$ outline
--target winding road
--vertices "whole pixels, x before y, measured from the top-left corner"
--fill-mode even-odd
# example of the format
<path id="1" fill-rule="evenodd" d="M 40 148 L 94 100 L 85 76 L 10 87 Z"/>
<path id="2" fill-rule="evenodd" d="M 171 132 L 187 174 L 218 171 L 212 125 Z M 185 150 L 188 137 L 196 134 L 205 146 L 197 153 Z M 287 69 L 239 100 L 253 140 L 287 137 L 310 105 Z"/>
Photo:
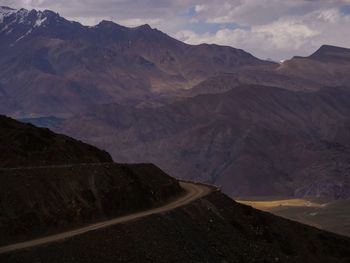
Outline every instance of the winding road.
<path id="1" fill-rule="evenodd" d="M 0 254 L 11 252 L 17 250 L 29 248 L 53 242 L 59 241 L 89 232 L 121 223 L 127 222 L 154 214 L 166 212 L 171 210 L 188 204 L 208 194 L 214 190 L 214 189 L 204 185 L 186 182 L 180 182 L 181 187 L 185 190 L 186 193 L 178 198 L 163 206 L 131 214 L 113 219 L 105 221 L 90 225 L 77 229 L 45 237 L 23 242 L 13 244 L 0 247 Z"/>

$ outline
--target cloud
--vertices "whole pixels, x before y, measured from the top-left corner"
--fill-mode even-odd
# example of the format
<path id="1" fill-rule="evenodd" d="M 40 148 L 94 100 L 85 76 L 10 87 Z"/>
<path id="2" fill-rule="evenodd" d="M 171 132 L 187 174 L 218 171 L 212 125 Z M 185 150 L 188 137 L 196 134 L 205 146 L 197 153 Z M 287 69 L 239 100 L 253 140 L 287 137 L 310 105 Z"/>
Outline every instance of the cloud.
<path id="1" fill-rule="evenodd" d="M 243 0 L 238 3 L 230 3 L 217 9 L 215 14 L 208 11 L 207 17 L 203 14 L 207 11 L 202 11 L 198 13 L 201 18 L 209 23 L 222 23 L 235 22 L 245 27 L 230 29 L 226 28 L 220 29 L 213 33 L 207 32 L 200 34 L 190 30 L 182 30 L 176 33 L 176 37 L 185 42 L 193 44 L 208 43 L 213 43 L 232 46 L 246 50 L 261 58 L 271 58 L 279 60 L 291 57 L 294 55 L 308 55 L 312 53 L 323 44 L 329 44 L 350 47 L 350 37 L 348 33 L 350 26 L 350 12 L 346 13 L 342 12 L 343 4 L 350 1 L 317 1 L 287 0 L 278 6 L 277 4 L 282 1 L 272 0 L 267 1 L 261 0 L 259 4 L 253 5 L 253 0 Z M 254 16 L 255 11 L 261 7 L 260 3 L 267 4 L 260 11 L 266 15 L 260 17 Z M 279 17 L 275 16 L 276 11 L 286 14 Z M 251 10 L 251 16 L 248 15 L 248 10 Z M 275 9 L 272 8 L 271 4 L 275 5 Z M 303 10 L 299 11 L 302 6 Z"/>
<path id="2" fill-rule="evenodd" d="M 197 14 L 203 12 L 208 11 L 209 9 L 208 5 L 196 5 L 194 11 L 195 9 L 195 11 Z"/>
<path id="3" fill-rule="evenodd" d="M 138 0 L 134 1 L 124 0 L 0 0 L 0 5 L 41 9 L 50 9 L 58 12 L 68 19 L 75 20 L 87 25 L 94 25 L 103 20 L 110 20 L 128 26 L 136 26 L 147 23 L 175 37 L 188 43 L 195 44 L 206 42 L 227 45 L 244 49 L 261 58 L 269 57 L 277 60 L 287 58 L 293 55 L 307 55 L 313 52 L 322 44 L 330 44 L 350 47 L 350 38 L 348 32 L 350 25 L 350 0 L 200 0 Z"/>

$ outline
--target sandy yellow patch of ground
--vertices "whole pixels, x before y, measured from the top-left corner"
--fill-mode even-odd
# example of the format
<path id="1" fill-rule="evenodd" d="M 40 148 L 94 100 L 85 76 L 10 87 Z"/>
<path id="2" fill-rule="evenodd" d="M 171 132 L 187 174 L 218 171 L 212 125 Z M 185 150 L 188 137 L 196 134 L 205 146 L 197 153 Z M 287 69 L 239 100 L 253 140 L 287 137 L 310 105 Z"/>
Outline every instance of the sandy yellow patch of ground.
<path id="1" fill-rule="evenodd" d="M 320 208 L 326 206 L 326 204 L 321 204 L 302 199 L 282 199 L 284 200 L 263 201 L 256 201 L 240 200 L 236 200 L 237 202 L 254 207 L 254 208 L 265 211 L 271 211 L 277 208 L 286 207 L 316 207 Z"/>

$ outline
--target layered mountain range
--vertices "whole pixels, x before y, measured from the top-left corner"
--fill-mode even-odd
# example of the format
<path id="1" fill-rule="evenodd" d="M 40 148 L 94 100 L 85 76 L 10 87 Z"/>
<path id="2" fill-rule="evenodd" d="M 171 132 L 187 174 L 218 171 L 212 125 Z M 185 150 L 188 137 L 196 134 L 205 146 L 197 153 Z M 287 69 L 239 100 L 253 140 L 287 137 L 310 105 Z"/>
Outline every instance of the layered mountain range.
<path id="1" fill-rule="evenodd" d="M 91 28 L 65 19 L 52 11 L 18 10 L 2 7 L 0 11 L 0 112 L 38 124 L 46 118 L 59 121 L 51 126 L 56 130 L 108 150 L 117 162 L 153 162 L 179 178 L 200 180 L 223 186 L 224 191 L 232 196 L 252 195 L 315 196 L 336 199 L 349 197 L 349 135 L 350 129 L 349 86 L 350 49 L 325 45 L 308 57 L 295 57 L 280 64 L 261 60 L 244 51 L 230 47 L 203 44 L 195 46 L 185 44 L 147 25 L 134 28 L 127 28 L 106 20 Z"/>
<path id="2" fill-rule="evenodd" d="M 144 101 L 156 100 L 163 95 L 182 89 L 189 88 L 210 76 L 223 72 L 236 72 L 245 67 L 274 66 L 269 62 L 264 62 L 241 50 L 213 45 L 190 46 L 176 40 L 146 24 L 136 28 L 128 28 L 105 20 L 93 27 L 87 27 L 75 22 L 68 21 L 52 11 L 16 10 L 2 7 L 0 11 L 2 15 L 0 26 L 0 83 L 2 99 L 9 104 L 3 111 L 21 116 L 31 114 L 43 115 L 48 114 L 59 115 L 67 115 L 78 112 L 94 104 L 117 102 L 129 104 L 138 104 Z"/>
<path id="3" fill-rule="evenodd" d="M 256 195 L 323 196 L 337 199 L 350 197 L 349 134 L 350 91 L 346 88 L 323 88 L 316 92 L 295 92 L 273 87 L 259 86 L 242 86 L 222 94 L 201 95 L 166 106 L 156 108 L 130 109 L 116 105 L 101 106 L 94 109 L 88 114 L 67 120 L 60 126 L 63 132 L 74 135 L 110 151 L 116 160 L 121 160 L 125 162 L 147 160 L 156 163 L 170 173 L 180 178 L 204 181 L 222 186 L 224 191 L 233 196 Z"/>

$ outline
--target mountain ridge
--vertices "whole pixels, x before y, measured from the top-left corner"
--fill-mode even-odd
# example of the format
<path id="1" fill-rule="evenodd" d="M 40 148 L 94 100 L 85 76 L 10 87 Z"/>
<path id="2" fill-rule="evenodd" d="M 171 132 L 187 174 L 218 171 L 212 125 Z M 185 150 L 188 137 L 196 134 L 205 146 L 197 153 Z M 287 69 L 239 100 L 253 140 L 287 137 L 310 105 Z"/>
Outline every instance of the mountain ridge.
<path id="1" fill-rule="evenodd" d="M 189 88 L 211 76 L 224 72 L 235 72 L 252 67 L 275 67 L 274 63 L 263 61 L 242 50 L 223 46 L 202 44 L 196 46 L 183 43 L 158 30 L 146 25 L 133 28 L 128 28 L 109 21 L 102 21 L 94 27 L 88 27 L 65 19 L 51 11 L 22 10 L 10 14 L 0 25 L 0 85 L 6 93 L 4 100 L 14 100 L 13 108 L 9 108 L 12 116 L 23 117 L 30 115 L 71 115 L 82 111 L 94 104 L 117 103 L 138 105 L 144 102 L 164 103 L 175 92 Z M 40 19 L 38 24 L 38 17 L 42 15 Z"/>
<path id="2" fill-rule="evenodd" d="M 0 156 L 0 168 L 8 168 L 40 166 L 63 165 L 68 163 L 72 164 L 87 163 L 109 163 L 113 162 L 111 156 L 106 152 L 63 135 L 57 135 L 47 129 L 37 128 L 30 124 L 21 123 L 5 116 L 0 115 L 0 135 L 2 142 L 0 146 L 1 155 Z"/>
<path id="3" fill-rule="evenodd" d="M 239 165 L 245 185 L 241 184 L 241 193 L 248 194 L 250 188 L 264 194 L 269 190 L 260 186 L 254 189 L 250 182 L 259 171 L 248 165 L 255 157 L 269 182 L 278 172 L 286 181 L 271 189 L 283 188 L 288 195 L 298 189 L 300 195 L 310 192 L 318 193 L 318 189 L 325 188 L 330 196 L 337 198 L 336 189 L 345 187 L 341 182 L 308 182 L 307 189 L 294 188 L 289 185 L 289 172 L 297 168 L 291 163 L 283 159 L 284 168 L 277 164 L 265 150 L 257 147 L 257 155 L 252 154 L 247 143 L 265 143 L 263 135 L 269 140 L 276 148 L 271 148 L 270 152 L 285 151 L 284 143 L 276 143 L 267 132 L 273 132 L 281 140 L 293 138 L 305 148 L 304 152 L 309 160 L 328 163 L 322 178 L 345 174 L 345 168 L 335 170 L 329 158 L 335 158 L 338 153 L 342 164 L 347 157 L 337 143 L 347 150 L 347 111 L 342 96 L 346 98 L 350 64 L 342 48 L 323 46 L 314 56 L 323 58 L 317 59 L 311 57 L 294 58 L 281 64 L 263 61 L 242 50 L 226 46 L 212 45 L 188 45 L 146 25 L 134 28 L 127 28 L 109 21 L 102 21 L 94 27 L 88 27 L 62 19 L 54 12 L 48 11 L 49 18 L 25 35 L 37 23 L 38 11 L 25 11 L 28 21 L 22 20 L 12 13 L 0 27 L 0 44 L 6 48 L 0 49 L 0 111 L 20 119 L 34 120 L 35 116 L 45 118 L 37 121 L 56 119 L 62 126 L 54 128 L 104 148 L 112 141 L 119 151 L 115 154 L 119 160 L 141 160 L 141 156 L 148 156 L 154 162 L 158 161 L 172 173 L 178 176 L 192 176 L 213 181 L 235 164 Z M 307 165 L 301 162 L 301 171 L 312 174 L 315 181 L 317 168 L 313 167 L 303 170 Z M 302 126 L 297 135 L 293 126 L 288 130 L 281 126 L 283 122 Z M 171 147 L 162 154 L 158 151 L 161 147 Z M 141 145 L 145 142 L 152 144 L 148 150 Z M 6 35 L 10 23 L 15 29 Z M 267 115 L 276 121 L 268 125 Z M 334 53 L 335 48 L 338 54 L 336 59 L 328 53 Z M 305 111 L 306 107 L 313 108 L 313 113 Z M 291 155 L 290 160 L 298 159 L 298 155 Z M 241 162 L 232 162 L 233 155 Z M 333 114 L 337 123 L 328 117 Z M 14 46 L 10 45 L 24 35 Z M 230 118 L 226 112 L 230 112 L 235 119 Z M 250 138 L 250 132 L 254 130 L 254 137 Z M 340 197 L 348 196 L 346 190 Z M 169 151 L 177 156 L 169 157 Z M 287 104 L 282 106 L 278 99 Z M 122 135 L 120 142 L 114 142 Z M 233 196 L 239 192 L 230 192 Z M 174 163 L 177 158 L 180 164 Z M 181 107 L 189 111 L 185 113 Z M 231 107 L 237 107 L 234 112 Z"/>
<path id="4" fill-rule="evenodd" d="M 148 107 L 140 109 L 128 108 L 121 105 L 107 105 L 94 108 L 88 113 L 62 122 L 57 130 L 87 141 L 111 152 L 115 159 L 123 162 L 132 160 L 153 162 L 178 178 L 205 181 L 223 186 L 224 192 L 232 196 L 253 195 L 285 195 L 289 196 L 320 192 L 331 199 L 349 198 L 347 171 L 347 161 L 350 157 L 349 152 L 349 110 L 347 100 L 350 95 L 347 88 L 325 88 L 316 92 L 290 91 L 278 87 L 250 86 L 240 86 L 220 94 L 204 94 L 156 108 Z"/>

